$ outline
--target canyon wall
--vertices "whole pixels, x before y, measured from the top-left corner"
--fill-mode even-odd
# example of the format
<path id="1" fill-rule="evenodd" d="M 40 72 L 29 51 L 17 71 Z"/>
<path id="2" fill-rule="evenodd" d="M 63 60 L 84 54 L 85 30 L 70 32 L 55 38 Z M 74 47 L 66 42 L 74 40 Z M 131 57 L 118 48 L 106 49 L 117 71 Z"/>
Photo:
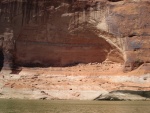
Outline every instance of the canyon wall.
<path id="1" fill-rule="evenodd" d="M 150 22 L 148 17 L 150 12 L 150 2 L 147 0 L 77 0 L 73 1 L 69 0 L 59 0 L 57 1 L 53 0 L 41 1 L 43 0 L 33 1 L 17 1 L 15 0 L 10 2 L 4 1 L 1 2 L 1 19 L 0 21 L 1 25 L 0 29 L 1 43 L 1 47 L 3 50 L 4 64 L 4 66 L 30 66 L 70 66 L 75 65 L 81 63 L 93 63 L 95 62 L 100 63 L 109 61 L 124 64 L 124 71 L 130 71 L 138 67 L 144 63 L 149 63 L 149 53 L 150 49 L 149 42 L 149 35 Z"/>

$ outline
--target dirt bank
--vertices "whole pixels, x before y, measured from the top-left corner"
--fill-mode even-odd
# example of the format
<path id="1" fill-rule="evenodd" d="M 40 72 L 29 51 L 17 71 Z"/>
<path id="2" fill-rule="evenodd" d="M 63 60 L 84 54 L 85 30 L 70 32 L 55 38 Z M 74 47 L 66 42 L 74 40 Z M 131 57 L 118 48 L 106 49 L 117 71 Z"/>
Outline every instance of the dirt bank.
<path id="1" fill-rule="evenodd" d="M 95 64 L 80 64 L 76 66 L 70 67 L 60 67 L 38 68 L 24 68 L 17 74 L 10 74 L 11 70 L 2 70 L 0 77 L 1 84 L 0 85 L 1 89 L 0 94 L 0 98 L 9 98 L 32 99 L 70 99 L 91 100 L 95 99 L 104 100 L 111 100 L 115 99 L 122 100 L 145 100 L 150 98 L 149 94 L 150 86 L 150 75 L 142 66 L 136 70 L 131 72 L 125 73 L 122 71 L 123 67 L 121 64 L 111 64 L 107 63 L 103 64 L 93 63 Z"/>

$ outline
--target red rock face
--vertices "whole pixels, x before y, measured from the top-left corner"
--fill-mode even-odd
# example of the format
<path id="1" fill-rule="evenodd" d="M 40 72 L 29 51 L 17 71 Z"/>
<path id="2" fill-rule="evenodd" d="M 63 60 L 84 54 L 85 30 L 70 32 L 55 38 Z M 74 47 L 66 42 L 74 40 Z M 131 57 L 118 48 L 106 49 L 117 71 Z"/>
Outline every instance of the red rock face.
<path id="1" fill-rule="evenodd" d="M 17 39 L 16 47 L 17 49 L 16 62 L 18 65 L 33 66 L 64 66 L 75 65 L 81 63 L 92 63 L 96 62 L 101 63 L 105 61 L 107 58 L 107 60 L 111 59 L 112 61 L 119 62 L 123 63 L 123 59 L 121 53 L 112 45 L 108 43 L 105 39 L 101 38 L 96 34 L 92 31 L 94 30 L 89 27 L 93 27 L 89 23 L 89 18 L 88 16 L 90 12 L 89 11 L 85 12 L 88 14 L 83 13 L 83 11 L 79 11 L 76 13 L 69 12 L 65 12 L 68 11 L 68 5 L 60 5 L 60 6 L 56 11 L 56 8 L 51 12 L 50 17 L 46 23 L 42 23 L 34 25 L 32 20 L 29 24 L 24 26 L 18 38 Z M 72 5 L 76 7 L 75 8 L 71 10 L 77 10 L 76 5 Z M 84 5 L 81 1 L 80 6 Z M 116 55 L 119 59 L 115 59 Z M 114 54 L 111 57 L 110 54 Z M 85 7 L 87 6 L 82 6 Z M 114 52 L 111 51 L 113 50 Z"/>
<path id="2" fill-rule="evenodd" d="M 148 49 L 150 48 L 149 43 L 150 34 L 149 30 L 150 28 L 149 24 L 150 20 L 148 17 L 150 11 L 149 4 L 150 6 L 149 2 L 128 2 L 124 4 L 111 6 L 110 14 L 108 17 L 108 24 L 110 25 L 109 28 L 110 32 L 116 35 L 120 36 L 120 38 L 124 38 L 126 40 L 124 44 L 125 46 L 126 59 L 126 63 L 125 64 L 126 68 L 129 66 L 131 70 L 135 68 L 143 63 L 148 62 L 150 62 L 149 55 L 150 50 Z"/>
<path id="3" fill-rule="evenodd" d="M 150 80 L 149 72 L 150 74 L 150 57 L 149 22 L 150 4 L 149 0 L 35 0 L 26 0 L 29 2 L 18 2 L 18 0 L 7 1 L 5 0 L 0 0 L 0 72 L 0 89 L 1 98 L 45 99 L 86 99 L 127 100 L 149 100 Z M 3 70 L 2 67 L 9 67 L 17 69 L 15 70 Z M 48 68 L 39 68 L 45 66 L 51 66 Z M 15 66 L 21 66 L 22 68 L 18 68 Z M 123 71 L 132 71 L 126 73 Z M 30 67 L 38 67 L 36 68 L 28 68 Z M 81 63 L 83 64 L 76 65 L 76 64 Z"/>
<path id="4" fill-rule="evenodd" d="M 15 17 L 12 23 L 15 37 L 16 44 L 15 59 L 15 64 L 23 66 L 65 66 L 74 65 L 80 63 L 91 63 L 96 62 L 101 63 L 105 61 L 109 61 L 114 62 L 125 64 L 125 69 L 126 71 L 134 69 L 143 63 L 146 63 L 150 61 L 149 56 L 149 14 L 150 10 L 149 5 L 149 1 L 145 0 L 140 1 L 136 0 L 111 0 L 79 1 L 71 2 L 73 1 L 67 1 L 63 2 L 61 1 L 51 1 L 46 4 L 42 2 L 37 3 L 24 4 L 21 6 L 23 15 Z M 22 10 L 30 7 L 28 6 L 33 6 L 33 9 L 29 10 Z M 20 21 L 22 18 L 23 22 Z M 38 11 L 38 6 L 40 7 Z"/>
<path id="5" fill-rule="evenodd" d="M 90 37 L 86 36 L 80 37 L 76 35 L 72 37 L 71 36 L 67 37 L 63 37 L 63 36 L 64 35 L 60 36 L 61 40 L 60 40 L 57 38 L 51 39 L 54 41 L 48 41 L 44 42 L 38 41 L 40 42 L 33 40 L 35 41 L 27 41 L 25 42 L 21 40 L 17 42 L 17 61 L 20 65 L 24 64 L 28 66 L 33 65 L 41 66 L 39 65 L 48 66 L 64 66 L 75 65 L 79 63 L 101 62 L 103 62 L 106 58 L 108 53 L 112 48 L 105 40 L 101 39 L 96 36 Z M 105 47 L 105 50 L 101 48 Z M 89 33 L 88 33 L 89 35 L 91 34 Z"/>

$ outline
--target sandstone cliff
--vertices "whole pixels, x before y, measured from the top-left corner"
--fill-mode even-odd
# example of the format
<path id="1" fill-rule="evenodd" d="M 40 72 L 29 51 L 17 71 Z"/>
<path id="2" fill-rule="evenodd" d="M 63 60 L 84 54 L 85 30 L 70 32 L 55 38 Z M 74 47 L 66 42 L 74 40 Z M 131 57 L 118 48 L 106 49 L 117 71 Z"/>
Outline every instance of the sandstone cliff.
<path id="1" fill-rule="evenodd" d="M 0 0 L 0 66 L 4 68 L 12 68 L 14 76 L 4 71 L 1 73 L 2 81 L 2 88 L 4 88 L 4 98 L 11 90 L 13 94 L 22 94 L 16 89 L 28 89 L 22 95 L 29 91 L 30 99 L 34 94 L 40 96 L 41 94 L 46 95 L 46 98 L 52 98 L 58 90 L 72 92 L 67 95 L 72 95 L 73 86 L 76 89 L 74 96 L 69 98 L 81 99 L 84 98 L 95 98 L 102 94 L 119 90 L 149 91 L 149 75 L 148 75 L 150 68 L 149 61 L 150 63 L 150 39 L 150 21 L 149 17 L 150 9 L 150 4 L 149 0 Z M 98 79 L 96 83 L 94 82 L 92 87 L 89 86 L 77 89 L 79 85 L 86 83 L 79 80 L 72 85 L 70 81 L 77 75 L 79 75 L 86 80 L 90 76 L 96 77 Z M 12 78 L 17 77 L 16 73 L 16 69 L 23 66 L 30 67 L 51 67 L 46 69 L 38 68 L 39 72 L 34 68 L 22 68 L 22 71 L 18 74 L 18 78 L 12 79 Z M 123 85 L 112 80 L 108 81 L 106 79 L 110 79 L 112 75 L 116 75 L 121 78 L 113 77 L 114 79 L 118 80 L 125 77 Z M 126 80 L 128 75 L 136 76 L 140 79 L 143 79 L 142 84 L 138 81 Z M 60 97 L 59 99 L 64 99 L 68 97 L 59 95 L 63 92 L 53 98 Z M 87 94 L 89 93 L 93 94 L 92 91 L 96 91 L 95 95 L 88 97 Z M 87 84 L 91 84 L 91 81 L 95 81 L 95 79 L 91 78 Z M 63 81 L 56 83 L 57 77 Z M 111 99 L 111 95 L 105 95 L 106 98 Z M 61 78 L 61 75 L 66 76 L 65 80 Z M 105 79 L 101 78 L 102 74 L 107 77 Z M 146 76 L 148 82 L 143 82 L 145 77 Z M 101 93 L 97 92 L 97 90 L 105 90 Z M 56 92 L 50 91 L 56 88 Z M 104 84 L 104 86 L 99 85 L 98 83 Z M 79 79 L 81 77 L 75 77 L 75 79 Z M 48 81 L 44 79 L 49 77 Z M 53 81 L 53 74 L 55 78 Z M 54 84 L 47 84 L 51 82 Z M 129 81 L 129 84 L 125 83 Z M 32 83 L 32 86 L 28 85 Z M 77 96 L 81 94 L 83 96 Z M 48 95 L 54 95 L 51 97 Z M 9 74 L 10 78 L 7 77 Z M 67 89 L 63 88 L 67 87 Z"/>
<path id="2" fill-rule="evenodd" d="M 141 1 L 137 0 L 93 0 L 95 1 L 87 0 L 65 1 L 59 0 L 55 1 L 51 0 L 45 1 L 40 0 L 36 1 L 14 1 L 16 0 L 10 2 L 6 1 L 1 2 L 1 37 L 4 37 L 4 46 L 11 46 L 14 52 L 14 63 L 21 66 L 61 66 L 74 65 L 80 63 L 89 63 L 96 62 L 101 63 L 105 61 L 119 62 L 125 65 L 125 70 L 132 70 L 137 67 L 143 63 L 149 63 L 149 9 L 149 1 L 145 0 Z M 14 41 L 14 45 L 8 43 Z M 7 47 L 3 47 L 5 52 L 6 48 Z"/>

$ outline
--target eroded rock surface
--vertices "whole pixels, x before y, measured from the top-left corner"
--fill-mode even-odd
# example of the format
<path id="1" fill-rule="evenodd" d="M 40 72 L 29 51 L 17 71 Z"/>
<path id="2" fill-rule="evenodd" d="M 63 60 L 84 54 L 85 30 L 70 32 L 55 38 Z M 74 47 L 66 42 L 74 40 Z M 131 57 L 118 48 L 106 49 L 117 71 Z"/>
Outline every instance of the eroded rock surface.
<path id="1" fill-rule="evenodd" d="M 9 72 L 5 71 L 2 72 L 0 76 L 0 89 L 1 87 L 0 94 L 0 98 L 9 98 L 32 99 L 68 99 L 91 100 L 95 100 L 93 99 L 102 100 L 149 100 L 150 98 L 150 92 L 149 94 L 150 86 L 150 75 L 148 74 L 143 74 L 146 72 L 143 72 L 136 70 L 136 72 L 132 73 L 131 72 L 126 74 L 121 72 L 121 71 L 123 67 L 120 64 L 116 65 L 116 64 L 109 66 L 106 64 L 95 64 L 81 65 L 76 66 L 63 68 L 59 67 L 41 68 L 23 68 L 21 72 L 18 74 L 9 74 Z"/>
<path id="2" fill-rule="evenodd" d="M 149 43 L 150 33 L 150 21 L 149 17 L 150 9 L 150 4 L 149 0 L 72 0 L 49 0 L 45 1 L 41 0 L 36 0 L 24 1 L 14 0 L 10 1 L 2 0 L 0 3 L 0 61 L 0 70 L 4 67 L 8 67 L 12 69 L 11 75 L 9 70 L 2 70 L 0 77 L 1 77 L 0 82 L 1 91 L 0 96 L 2 98 L 14 98 L 47 99 L 95 99 L 99 97 L 98 99 L 121 100 L 148 100 L 150 96 L 143 96 L 141 93 L 149 95 L 150 85 L 149 73 L 150 67 L 149 63 L 150 61 L 150 47 Z M 19 70 L 13 70 L 23 66 L 32 67 L 32 68 L 23 68 Z M 35 68 L 36 67 L 50 67 L 48 68 Z M 18 75 L 16 71 L 21 71 Z"/>
<path id="3" fill-rule="evenodd" d="M 2 1 L 1 4 L 1 22 L 3 27 L 1 27 L 1 33 L 5 40 L 8 36 L 4 36 L 6 28 L 12 29 L 14 35 L 13 39 L 15 43 L 14 63 L 21 66 L 63 66 L 74 65 L 80 63 L 91 63 L 96 62 L 101 63 L 105 61 L 111 61 L 124 64 L 125 68 L 124 71 L 130 71 L 136 68 L 143 63 L 149 62 L 149 17 L 149 1 L 145 0 L 97 0 L 93 1 L 89 0 L 85 1 L 70 1 L 60 1 L 62 0 L 54 1 L 47 1 L 45 2 L 41 1 L 35 2 L 34 0 L 29 2 L 20 2 L 14 1 L 10 2 Z M 10 5 L 13 7 L 6 7 Z M 7 9 L 8 11 L 4 10 Z"/>

